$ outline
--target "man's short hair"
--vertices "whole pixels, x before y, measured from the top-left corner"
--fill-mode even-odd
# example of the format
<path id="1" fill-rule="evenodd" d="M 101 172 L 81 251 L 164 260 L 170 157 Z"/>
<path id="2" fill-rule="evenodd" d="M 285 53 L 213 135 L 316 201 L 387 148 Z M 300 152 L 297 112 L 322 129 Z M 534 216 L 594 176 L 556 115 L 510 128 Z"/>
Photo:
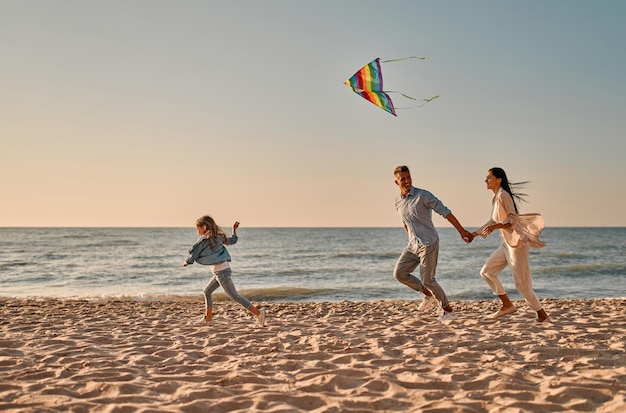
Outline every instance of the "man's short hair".
<path id="1" fill-rule="evenodd" d="M 400 165 L 402 166 L 397 166 L 394 170 L 394 176 L 399 173 L 404 172 L 408 172 L 410 173 L 408 166 L 404 165 Z"/>

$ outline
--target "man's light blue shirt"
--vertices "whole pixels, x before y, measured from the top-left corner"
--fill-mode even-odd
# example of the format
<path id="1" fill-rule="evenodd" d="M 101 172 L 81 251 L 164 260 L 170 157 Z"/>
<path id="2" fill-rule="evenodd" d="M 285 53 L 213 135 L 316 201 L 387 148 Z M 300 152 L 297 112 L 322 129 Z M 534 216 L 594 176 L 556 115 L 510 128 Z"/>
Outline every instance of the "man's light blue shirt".
<path id="1" fill-rule="evenodd" d="M 395 205 L 407 230 L 408 236 L 408 243 L 407 248 L 413 251 L 417 251 L 420 243 L 426 246 L 434 245 L 439 239 L 438 234 L 434 226 L 432 219 L 432 211 L 434 211 L 443 217 L 446 218 L 451 212 L 444 204 L 429 191 L 411 186 L 411 189 L 406 196 L 400 195 L 396 198 Z"/>

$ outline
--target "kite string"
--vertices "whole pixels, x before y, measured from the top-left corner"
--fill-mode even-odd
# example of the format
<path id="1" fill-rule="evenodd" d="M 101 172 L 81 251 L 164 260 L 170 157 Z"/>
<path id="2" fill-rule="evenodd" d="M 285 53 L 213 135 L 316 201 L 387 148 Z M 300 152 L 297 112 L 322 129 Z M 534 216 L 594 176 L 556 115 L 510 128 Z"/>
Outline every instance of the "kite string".
<path id="1" fill-rule="evenodd" d="M 382 91 L 385 93 L 396 93 L 401 95 L 405 97 L 406 98 L 413 100 L 418 100 L 401 92 L 395 91 Z M 423 101 L 427 103 L 435 99 L 440 97 L 440 95 L 437 95 L 427 99 L 419 99 L 419 101 Z"/>
<path id="2" fill-rule="evenodd" d="M 397 62 L 405 60 L 413 59 L 426 60 L 430 59 L 430 57 L 408 56 L 410 57 L 399 58 L 380 61 L 382 63 L 393 62 Z M 406 98 L 413 100 L 417 100 L 417 99 L 397 91 L 382 91 L 380 92 L 385 92 L 396 93 L 400 94 Z M 429 101 L 438 97 L 440 96 L 437 96 L 429 99 L 424 99 L 423 101 L 429 102 Z M 349 80 L 343 83 L 347 84 L 350 87 Z M 363 91 L 365 90 L 358 89 L 359 90 L 357 91 Z M 356 92 L 357 89 L 353 88 Z"/>
<path id="3" fill-rule="evenodd" d="M 437 95 L 427 99 L 422 99 L 418 100 L 416 99 L 399 92 L 392 91 L 388 91 L 384 93 L 398 93 L 407 98 L 418 101 L 423 102 L 421 105 L 408 107 L 395 107 L 395 109 L 403 109 L 420 108 L 424 106 L 431 101 L 440 97 L 440 95 Z"/>
<path id="4" fill-rule="evenodd" d="M 393 59 L 392 59 L 381 61 L 381 63 L 394 62 L 396 62 L 411 59 L 427 60 L 431 58 L 429 57 L 425 57 L 411 56 L 409 57 Z"/>
<path id="5" fill-rule="evenodd" d="M 409 57 L 393 59 L 392 59 L 381 61 L 381 63 L 394 62 L 396 62 L 411 59 L 427 60 L 431 58 L 429 57 L 425 57 L 411 56 Z M 415 107 L 421 107 L 433 100 L 441 96 L 439 95 L 427 99 L 423 99 L 419 100 L 419 101 L 425 102 L 421 105 Z M 413 100 L 418 100 L 414 98 L 403 93 L 396 91 L 383 91 L 386 93 L 397 93 L 405 97 L 406 98 Z M 410 109 L 408 108 L 396 108 L 399 109 Z"/>
<path id="6" fill-rule="evenodd" d="M 406 98 L 413 100 L 418 100 L 401 92 L 395 91 L 382 91 L 385 93 L 396 93 L 401 95 L 405 97 Z"/>

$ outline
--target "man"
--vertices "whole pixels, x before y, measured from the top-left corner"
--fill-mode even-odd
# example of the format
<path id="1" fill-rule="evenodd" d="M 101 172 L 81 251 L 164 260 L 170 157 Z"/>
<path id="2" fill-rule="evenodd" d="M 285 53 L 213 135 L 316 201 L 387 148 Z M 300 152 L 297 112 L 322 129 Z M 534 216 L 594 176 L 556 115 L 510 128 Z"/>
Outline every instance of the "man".
<path id="1" fill-rule="evenodd" d="M 408 236 L 408 243 L 398 260 L 394 269 L 394 278 L 400 282 L 417 291 L 423 292 L 426 296 L 417 311 L 426 311 L 440 302 L 443 312 L 438 321 L 446 323 L 454 320 L 458 317 L 450 305 L 446 294 L 435 278 L 439 246 L 439 237 L 432 221 L 432 210 L 445 218 L 457 229 L 464 241 L 471 242 L 473 235 L 463 227 L 447 207 L 429 191 L 413 187 L 409 168 L 405 165 L 396 167 L 394 171 L 395 181 L 400 190 L 400 195 L 396 198 L 395 205 L 397 210 L 401 217 Z M 420 280 L 410 273 L 420 266 Z"/>

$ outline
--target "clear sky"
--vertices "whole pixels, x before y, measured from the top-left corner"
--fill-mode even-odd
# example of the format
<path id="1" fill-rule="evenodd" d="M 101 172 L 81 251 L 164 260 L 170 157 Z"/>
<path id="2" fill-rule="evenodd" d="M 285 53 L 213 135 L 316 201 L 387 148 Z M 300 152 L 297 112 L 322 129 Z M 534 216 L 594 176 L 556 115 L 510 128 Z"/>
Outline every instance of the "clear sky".
<path id="1" fill-rule="evenodd" d="M 488 167 L 504 167 L 512 181 L 528 180 L 529 203 L 522 205 L 522 212 L 542 212 L 548 226 L 626 226 L 626 2 L 621 0 L 457 1 L 284 0 L 164 1 L 64 1 L 0 0 L 0 226 L 192 226 L 198 215 L 211 214 L 225 227 L 238 220 L 248 227 L 401 226 L 392 202 L 398 191 L 391 171 L 401 163 L 411 167 L 414 184 L 436 194 L 467 228 L 480 225 L 489 218 L 491 194 L 483 182 Z M 355 95 L 343 82 L 373 58 L 390 59 L 410 56 L 429 56 L 427 61 L 410 60 L 382 65 L 386 88 L 420 98 L 442 95 L 421 109 L 400 110 L 396 118 Z M 392 94 L 396 107 L 408 107 L 413 102 Z M 436 226 L 451 226 L 437 215 Z"/>

